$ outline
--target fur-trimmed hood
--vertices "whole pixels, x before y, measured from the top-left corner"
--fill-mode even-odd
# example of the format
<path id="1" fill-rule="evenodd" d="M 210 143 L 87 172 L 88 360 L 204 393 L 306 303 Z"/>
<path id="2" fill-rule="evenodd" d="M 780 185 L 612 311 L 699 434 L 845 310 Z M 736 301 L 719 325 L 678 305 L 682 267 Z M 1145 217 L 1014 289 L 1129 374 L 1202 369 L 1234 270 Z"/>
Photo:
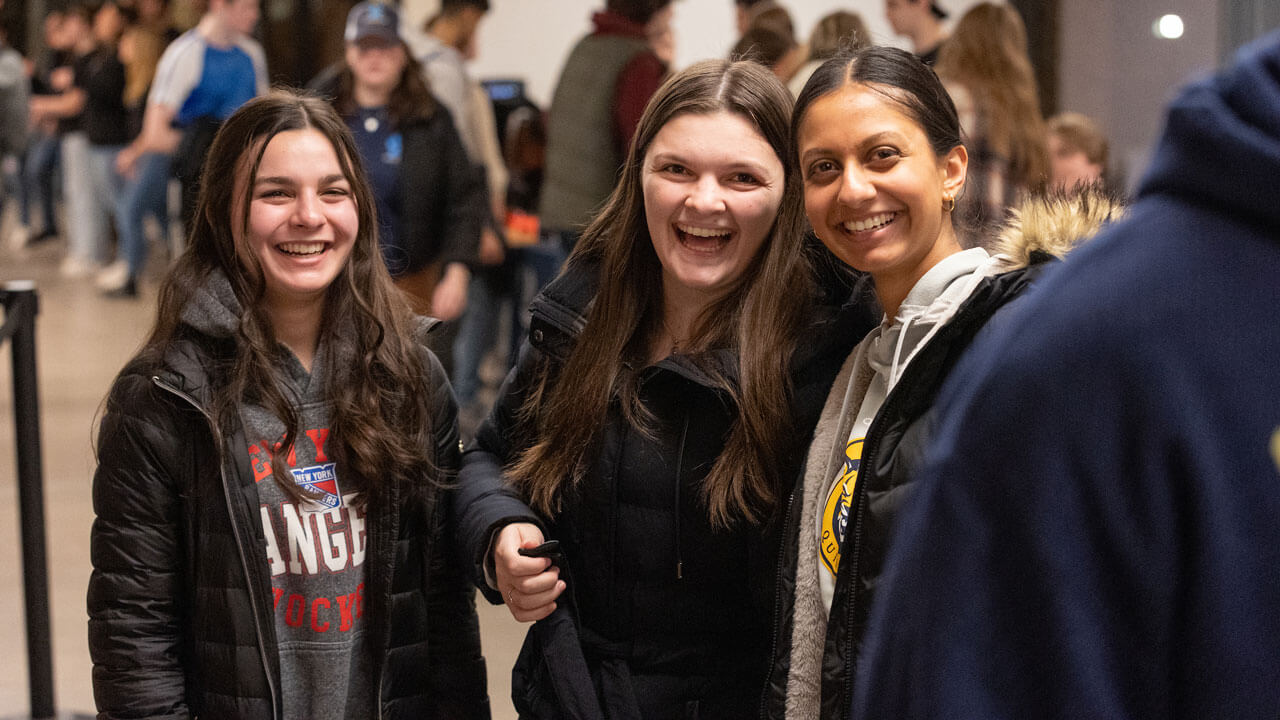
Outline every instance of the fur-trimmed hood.
<path id="1" fill-rule="evenodd" d="M 1125 206 L 1119 197 L 1096 184 L 1063 191 L 1056 190 L 1030 196 L 1015 208 L 990 248 L 992 254 L 1005 256 L 1003 270 L 1017 269 L 1033 264 L 1032 256 L 1040 252 L 1062 260 L 1072 250 L 1097 234 L 1106 223 L 1116 220 L 1124 214 Z"/>

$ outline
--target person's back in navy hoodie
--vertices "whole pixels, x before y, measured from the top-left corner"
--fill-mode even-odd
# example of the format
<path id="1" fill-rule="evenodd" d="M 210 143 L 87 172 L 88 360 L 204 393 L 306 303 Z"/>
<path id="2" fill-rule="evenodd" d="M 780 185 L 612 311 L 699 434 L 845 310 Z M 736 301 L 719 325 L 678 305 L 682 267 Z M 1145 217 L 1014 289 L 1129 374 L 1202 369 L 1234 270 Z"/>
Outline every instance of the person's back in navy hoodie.
<path id="1" fill-rule="evenodd" d="M 1042 280 L 1006 325 L 972 348 L 942 393 L 938 431 L 918 489 L 901 519 L 859 668 L 853 718 L 1280 718 L 1280 33 L 1242 52 L 1232 69 L 1188 88 L 1172 106 L 1155 160 L 1128 215 Z"/>

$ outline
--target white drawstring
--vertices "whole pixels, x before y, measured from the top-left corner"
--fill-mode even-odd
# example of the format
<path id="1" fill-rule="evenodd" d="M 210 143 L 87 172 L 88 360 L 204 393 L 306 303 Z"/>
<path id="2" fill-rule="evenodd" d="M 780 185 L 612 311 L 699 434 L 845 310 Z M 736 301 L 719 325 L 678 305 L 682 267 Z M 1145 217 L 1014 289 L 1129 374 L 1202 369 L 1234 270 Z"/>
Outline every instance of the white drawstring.
<path id="1" fill-rule="evenodd" d="M 901 353 L 909 327 L 915 316 L 908 316 L 905 320 L 899 333 L 891 365 L 886 392 L 893 388 L 898 378 L 898 366 Z"/>

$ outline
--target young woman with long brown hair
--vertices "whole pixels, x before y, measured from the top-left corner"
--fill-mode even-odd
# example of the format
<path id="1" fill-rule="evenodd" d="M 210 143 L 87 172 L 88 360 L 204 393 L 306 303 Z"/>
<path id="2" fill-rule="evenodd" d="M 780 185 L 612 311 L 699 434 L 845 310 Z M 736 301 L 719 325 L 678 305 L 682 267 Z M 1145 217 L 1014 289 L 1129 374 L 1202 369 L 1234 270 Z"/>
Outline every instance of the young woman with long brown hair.
<path id="1" fill-rule="evenodd" d="M 954 99 L 969 155 L 969 172 L 965 191 L 957 200 L 961 230 L 971 235 L 961 239 L 967 245 L 977 245 L 992 237 L 1013 206 L 1028 193 L 1043 188 L 1049 176 L 1045 124 L 1040 108 L 1036 81 L 1028 53 L 1026 29 L 1017 10 L 1013 6 L 983 2 L 969 9 L 956 25 L 950 38 L 943 44 L 935 69 Z"/>
<path id="2" fill-rule="evenodd" d="M 456 506 L 476 582 L 492 602 L 505 602 L 517 621 L 541 620 L 530 633 L 515 671 L 513 697 L 523 717 L 552 717 L 574 687 L 586 704 L 602 706 L 610 717 L 749 717 L 757 711 L 768 656 L 777 524 L 805 440 L 840 357 L 872 323 L 865 306 L 819 293 L 802 233 L 799 197 L 785 162 L 789 92 L 757 63 L 709 61 L 687 69 L 664 83 L 644 113 L 613 197 L 587 229 L 560 276 L 535 300 L 529 342 L 465 459 Z M 522 556 L 548 538 L 559 542 L 559 560 Z"/>
<path id="3" fill-rule="evenodd" d="M 156 324 L 142 351 L 122 370 L 107 399 L 99 433 L 89 606 L 95 697 L 104 717 L 368 718 L 489 717 L 472 591 L 453 559 L 452 532 L 445 520 L 448 487 L 459 464 L 455 407 L 443 371 L 422 342 L 429 323 L 415 315 L 392 284 L 377 246 L 375 205 L 352 139 L 333 109 L 317 98 L 279 91 L 249 102 L 226 121 L 212 142 L 189 246 L 161 288 Z"/>

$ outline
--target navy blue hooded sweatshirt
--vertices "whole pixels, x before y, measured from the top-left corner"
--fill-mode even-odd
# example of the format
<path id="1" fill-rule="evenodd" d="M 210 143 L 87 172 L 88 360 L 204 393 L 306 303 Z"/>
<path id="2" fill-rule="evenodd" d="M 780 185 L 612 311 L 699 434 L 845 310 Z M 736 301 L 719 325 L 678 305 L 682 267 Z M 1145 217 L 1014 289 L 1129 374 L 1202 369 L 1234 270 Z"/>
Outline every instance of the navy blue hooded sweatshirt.
<path id="1" fill-rule="evenodd" d="M 1187 88 L 1172 106 L 1153 163 L 1128 216 L 1044 277 L 1005 325 L 973 346 L 941 393 L 939 426 L 916 493 L 902 515 L 859 665 L 853 718 L 1279 718 L 1280 700 L 1280 33 L 1241 52 L 1234 67 Z"/>

